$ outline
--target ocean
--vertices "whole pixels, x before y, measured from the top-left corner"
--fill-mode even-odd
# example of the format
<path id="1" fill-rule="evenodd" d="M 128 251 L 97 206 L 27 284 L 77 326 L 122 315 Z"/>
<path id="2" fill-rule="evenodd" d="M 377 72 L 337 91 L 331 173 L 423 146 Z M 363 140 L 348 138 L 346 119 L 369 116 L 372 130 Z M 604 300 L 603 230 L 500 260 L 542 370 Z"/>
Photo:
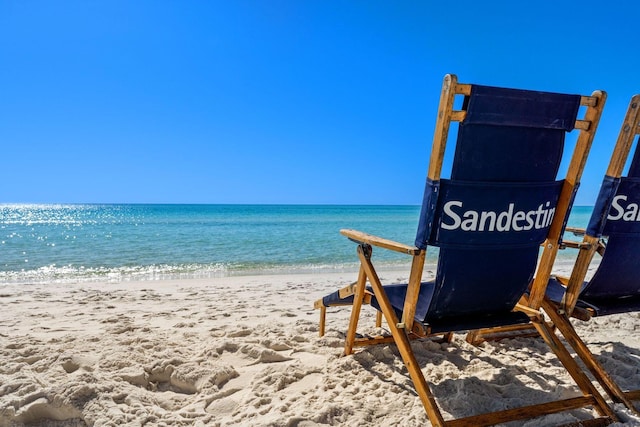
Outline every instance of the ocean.
<path id="1" fill-rule="evenodd" d="M 120 282 L 125 281 L 218 277 L 235 275 L 354 271 L 358 267 L 354 244 L 338 233 L 341 228 L 352 228 L 413 245 L 420 206 L 268 205 L 196 205 L 72 204 L 58 205 L 0 204 L 0 283 L 74 283 L 92 281 Z M 402 267 L 409 264 L 408 256 L 384 250 L 374 250 L 375 262 L 383 268 Z M 574 207 L 568 225 L 583 227 L 587 224 L 592 207 Z M 569 250 L 559 252 L 559 261 L 575 257 L 575 253 Z M 429 252 L 427 262 L 435 262 L 435 254 Z"/>

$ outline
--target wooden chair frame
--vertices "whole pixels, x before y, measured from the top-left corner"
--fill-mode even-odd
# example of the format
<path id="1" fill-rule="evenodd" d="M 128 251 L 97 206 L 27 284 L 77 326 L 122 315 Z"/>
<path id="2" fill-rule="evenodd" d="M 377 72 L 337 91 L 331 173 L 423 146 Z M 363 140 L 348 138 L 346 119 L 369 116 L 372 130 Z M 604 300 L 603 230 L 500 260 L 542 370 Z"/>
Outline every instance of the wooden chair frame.
<path id="1" fill-rule="evenodd" d="M 354 345 L 380 344 L 380 339 L 356 339 L 356 332 L 361 309 L 367 294 L 365 283 L 369 282 L 392 336 L 432 425 L 437 426 L 477 426 L 492 425 L 509 421 L 531 418 L 588 406 L 593 407 L 602 418 L 595 419 L 607 423 L 615 421 L 616 416 L 555 334 L 545 322 L 539 309 L 543 301 L 545 286 L 553 264 L 559 246 L 558 242 L 563 224 L 564 215 L 569 208 L 574 190 L 580 179 L 606 99 L 605 92 L 597 91 L 590 96 L 583 96 L 580 104 L 587 107 L 584 120 L 578 120 L 575 127 L 580 132 L 548 236 L 545 242 L 537 280 L 532 283 L 530 298 L 523 297 L 515 309 L 528 315 L 533 325 L 562 363 L 582 392 L 582 397 L 568 399 L 445 421 L 412 350 L 409 338 L 413 336 L 427 337 L 432 332 L 413 320 L 420 289 L 426 251 L 413 246 L 406 245 L 353 230 L 341 230 L 341 234 L 358 243 L 357 253 L 361 264 L 355 287 L 349 326 L 346 336 L 344 354 L 352 354 Z M 412 261 L 402 319 L 398 319 L 371 260 L 373 246 L 406 254 L 412 257 Z M 440 179 L 447 138 L 451 121 L 463 121 L 466 111 L 453 111 L 454 95 L 470 95 L 472 85 L 458 83 L 455 75 L 447 75 L 444 80 L 440 101 L 428 173 L 428 178 L 435 181 Z"/>

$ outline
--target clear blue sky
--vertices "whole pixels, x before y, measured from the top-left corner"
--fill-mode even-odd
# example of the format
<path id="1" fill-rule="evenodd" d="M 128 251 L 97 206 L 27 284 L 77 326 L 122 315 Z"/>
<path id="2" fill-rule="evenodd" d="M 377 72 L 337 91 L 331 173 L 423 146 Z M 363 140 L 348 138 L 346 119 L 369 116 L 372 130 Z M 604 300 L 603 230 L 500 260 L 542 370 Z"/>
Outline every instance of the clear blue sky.
<path id="1" fill-rule="evenodd" d="M 103 1 L 0 1 L 0 203 L 124 202 L 129 203 L 272 203 L 420 204 L 442 79 L 446 73 L 456 73 L 461 82 L 585 94 L 597 89 L 607 90 L 609 97 L 577 203 L 592 205 L 629 99 L 640 90 L 637 20 L 640 15 L 640 2 L 631 1 L 343 1 L 333 0 Z"/>

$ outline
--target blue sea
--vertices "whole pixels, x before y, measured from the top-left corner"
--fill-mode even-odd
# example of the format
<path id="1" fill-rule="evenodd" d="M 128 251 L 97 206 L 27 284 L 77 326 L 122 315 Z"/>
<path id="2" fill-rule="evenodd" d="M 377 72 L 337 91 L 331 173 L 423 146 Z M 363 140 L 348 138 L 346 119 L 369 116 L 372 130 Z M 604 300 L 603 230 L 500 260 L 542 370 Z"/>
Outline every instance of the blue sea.
<path id="1" fill-rule="evenodd" d="M 413 244 L 420 206 L 272 205 L 157 205 L 113 204 L 23 205 L 0 205 L 0 283 L 72 283 L 92 281 L 119 281 L 219 277 L 238 275 L 349 271 L 357 269 L 355 245 L 339 234 L 340 228 L 354 228 L 404 243 Z M 374 253 L 377 263 L 387 267 L 408 265 L 408 256 L 378 249 Z M 592 207 L 574 207 L 568 225 L 583 227 L 587 224 Z M 576 256 L 570 252 L 561 251 L 559 258 Z"/>

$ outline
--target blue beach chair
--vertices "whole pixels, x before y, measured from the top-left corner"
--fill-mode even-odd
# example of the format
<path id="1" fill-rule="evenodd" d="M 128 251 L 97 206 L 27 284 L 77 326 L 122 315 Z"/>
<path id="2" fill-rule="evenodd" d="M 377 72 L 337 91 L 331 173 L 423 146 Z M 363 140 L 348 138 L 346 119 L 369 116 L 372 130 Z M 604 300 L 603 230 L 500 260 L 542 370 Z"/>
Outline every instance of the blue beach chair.
<path id="1" fill-rule="evenodd" d="M 352 354 L 353 347 L 393 341 L 398 349 L 432 425 L 489 425 L 590 406 L 606 421 L 616 420 L 614 414 L 556 336 L 545 323 L 539 310 L 567 214 L 600 118 L 606 95 L 598 90 L 591 97 L 459 84 L 455 75 L 447 75 L 444 81 L 415 245 L 406 245 L 353 230 L 341 230 L 341 234 L 357 243 L 357 252 L 361 265 L 357 283 L 315 302 L 321 310 L 321 334 L 324 328 L 326 306 L 351 304 L 352 310 L 345 342 L 345 355 Z M 533 323 L 578 385 L 584 396 L 445 421 L 413 352 L 409 339 L 478 328 L 529 323 Z M 402 252 L 413 257 L 408 283 L 383 286 L 373 265 L 373 247 Z M 383 314 L 392 337 L 357 338 L 356 333 L 361 307 L 368 302 Z M 460 122 L 450 179 L 441 178 L 444 154 L 451 121 Z M 576 129 L 580 132 L 565 180 L 556 181 L 564 150 L 565 134 Z M 436 278 L 428 282 L 422 281 L 426 250 L 431 245 L 439 247 Z M 544 283 L 534 280 L 528 299 L 523 296 L 532 282 L 542 242 L 544 246 L 538 273 L 547 275 Z M 464 95 L 462 111 L 453 111 L 455 95 Z M 576 120 L 580 105 L 586 106 L 584 120 Z"/>
<path id="2" fill-rule="evenodd" d="M 640 132 L 640 94 L 632 98 L 590 220 L 582 241 L 578 245 L 568 244 L 580 250 L 570 278 L 552 277 L 549 282 L 543 307 L 553 322 L 571 345 L 587 367 L 614 401 L 623 403 L 634 412 L 640 413 L 632 404 L 632 400 L 640 400 L 640 390 L 623 392 L 604 370 L 598 361 L 577 334 L 569 320 L 571 316 L 587 321 L 592 317 L 640 311 L 640 149 L 637 142 L 627 176 L 621 176 L 635 139 Z M 596 252 L 600 252 L 602 256 L 597 269 L 590 280 L 585 282 L 588 268 Z"/>

